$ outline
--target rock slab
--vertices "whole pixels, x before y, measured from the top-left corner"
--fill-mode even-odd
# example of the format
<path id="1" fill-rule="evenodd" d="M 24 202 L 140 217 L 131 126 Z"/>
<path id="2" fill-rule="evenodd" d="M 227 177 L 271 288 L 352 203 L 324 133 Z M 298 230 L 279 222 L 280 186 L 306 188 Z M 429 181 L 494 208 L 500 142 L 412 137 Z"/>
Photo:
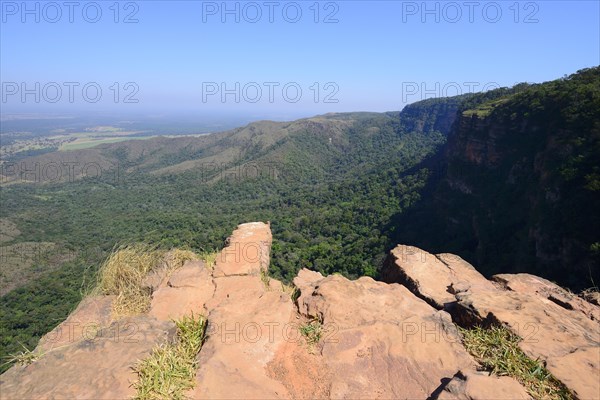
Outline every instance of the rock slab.
<path id="1" fill-rule="evenodd" d="M 503 324 L 523 339 L 518 346 L 531 358 L 544 360 L 550 372 L 570 389 L 578 399 L 600 399 L 600 325 L 598 319 L 600 308 L 596 305 L 570 293 L 547 280 L 529 274 L 503 274 L 494 276 L 490 282 L 458 256 L 446 254 L 433 255 L 415 247 L 399 245 L 392 251 L 385 264 L 383 274 L 387 283 L 396 281 L 405 285 L 414 293 L 434 306 L 451 312 L 454 321 L 467 328 L 474 325 Z"/>

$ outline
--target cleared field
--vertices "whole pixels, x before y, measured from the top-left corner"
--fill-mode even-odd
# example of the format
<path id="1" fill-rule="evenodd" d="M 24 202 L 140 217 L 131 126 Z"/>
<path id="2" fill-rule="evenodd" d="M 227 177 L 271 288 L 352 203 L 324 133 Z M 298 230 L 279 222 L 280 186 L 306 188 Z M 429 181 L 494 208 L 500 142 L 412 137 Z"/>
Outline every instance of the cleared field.
<path id="1" fill-rule="evenodd" d="M 122 137 L 114 138 L 116 137 L 104 138 L 79 138 L 72 142 L 66 143 L 62 145 L 59 149 L 59 151 L 79 150 L 82 149 L 91 148 L 101 144 L 114 143 L 130 140 L 142 140 L 149 139 L 155 136 L 148 136 L 146 137 Z"/>
<path id="2" fill-rule="evenodd" d="M 197 137 L 209 135 L 211 133 L 205 133 L 201 134 L 181 135 L 155 135 L 139 137 L 126 136 L 116 137 L 112 135 L 109 137 L 79 137 L 77 133 L 70 136 L 76 135 L 78 139 L 64 144 L 59 147 L 59 151 L 77 150 L 91 148 L 101 144 L 114 143 L 130 140 L 144 140 L 159 137 L 177 138 L 178 137 Z M 131 132 L 128 134 L 133 134 L 137 132 Z"/>

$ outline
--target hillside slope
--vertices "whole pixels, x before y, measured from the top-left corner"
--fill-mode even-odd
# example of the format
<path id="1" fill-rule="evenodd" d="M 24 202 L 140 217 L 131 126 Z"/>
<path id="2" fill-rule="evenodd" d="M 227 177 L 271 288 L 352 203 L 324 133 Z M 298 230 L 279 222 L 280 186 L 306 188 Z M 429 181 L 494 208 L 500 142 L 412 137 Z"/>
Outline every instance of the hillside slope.
<path id="1" fill-rule="evenodd" d="M 4 166 L 2 181 L 4 185 L 17 183 L 52 184 L 94 178 L 104 172 L 119 172 L 122 179 L 148 174 L 159 176 L 169 176 L 192 172 L 206 181 L 216 180 L 234 173 L 236 169 L 247 169 L 248 175 L 259 166 L 259 172 L 267 173 L 274 169 L 291 179 L 306 179 L 310 181 L 337 178 L 344 173 L 374 168 L 377 162 L 383 165 L 383 158 L 397 155 L 400 136 L 407 134 L 420 135 L 446 134 L 460 102 L 457 98 L 450 101 L 444 100 L 410 107 L 419 110 L 418 114 L 407 113 L 333 113 L 289 122 L 257 121 L 244 127 L 200 137 L 153 138 L 142 141 L 135 140 L 101 145 L 88 149 L 52 152 L 26 158 Z M 436 108 L 436 103 L 442 103 L 443 107 Z M 114 181 L 116 176 L 112 173 L 109 177 Z"/>
<path id="2" fill-rule="evenodd" d="M 58 243 L 57 249 L 65 248 L 84 252 L 92 247 L 108 250 L 117 240 L 127 240 L 144 235 L 146 241 L 159 241 L 168 246 L 215 247 L 220 245 L 228 230 L 251 213 L 261 213 L 258 217 L 273 221 L 278 233 L 301 233 L 303 242 L 323 236 L 320 231 L 335 224 L 344 224 L 339 233 L 377 229 L 385 217 L 414 199 L 424 171 L 407 171 L 444 143 L 445 132 L 430 127 L 407 130 L 401 124 L 402 116 L 397 113 L 346 113 L 331 114 L 290 122 L 259 121 L 237 129 L 202 137 L 160 138 L 101 145 L 91 149 L 54 152 L 27 158 L 4 168 L 5 182 L 2 188 L 3 206 L 0 212 L 2 219 L 22 230 L 22 235 L 5 243 L 9 247 L 26 237 L 29 241 Z M 195 237 L 197 221 L 185 221 L 190 218 L 198 218 L 212 227 L 225 226 L 218 231 L 208 229 L 203 231 L 208 237 Z M 449 119 L 458 107 L 456 102 L 440 119 Z M 322 272 L 339 270 L 338 266 L 322 266 Z M 295 273 L 285 264 L 281 273 Z M 159 225 L 162 229 L 159 236 L 155 230 Z"/>

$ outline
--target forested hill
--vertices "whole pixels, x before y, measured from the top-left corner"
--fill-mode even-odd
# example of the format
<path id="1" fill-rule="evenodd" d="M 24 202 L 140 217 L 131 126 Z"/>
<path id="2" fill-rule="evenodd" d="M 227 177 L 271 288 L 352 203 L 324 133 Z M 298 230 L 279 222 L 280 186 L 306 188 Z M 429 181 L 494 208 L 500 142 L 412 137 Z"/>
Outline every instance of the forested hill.
<path id="1" fill-rule="evenodd" d="M 535 85 L 522 84 L 510 89 L 500 89 L 471 97 L 464 102 L 449 135 L 448 143 L 440 154 L 439 165 L 443 165 L 443 179 L 430 183 L 421 203 L 410 211 L 394 218 L 392 225 L 410 227 L 396 231 L 396 240 L 417 245 L 432 251 L 448 251 L 457 253 L 479 266 L 487 274 L 506 272 L 529 272 L 540 275 L 575 289 L 581 289 L 600 284 L 600 172 L 600 67 L 583 70 L 566 78 Z"/>

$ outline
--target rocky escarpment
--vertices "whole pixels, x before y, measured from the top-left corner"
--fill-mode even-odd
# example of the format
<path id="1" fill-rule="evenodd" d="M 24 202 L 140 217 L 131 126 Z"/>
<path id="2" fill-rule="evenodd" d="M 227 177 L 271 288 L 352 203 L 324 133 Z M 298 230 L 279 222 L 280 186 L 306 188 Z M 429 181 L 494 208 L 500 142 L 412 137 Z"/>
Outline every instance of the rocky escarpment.
<path id="1" fill-rule="evenodd" d="M 194 388 L 187 393 L 190 398 L 230 399 L 323 398 L 529 399 L 526 390 L 513 378 L 492 376 L 484 372 L 463 346 L 457 324 L 482 323 L 492 319 L 503 322 L 513 330 L 518 324 L 537 323 L 539 343 L 526 343 L 524 350 L 533 356 L 544 358 L 552 372 L 568 386 L 578 398 L 594 398 L 594 376 L 598 376 L 598 307 L 577 298 L 548 282 L 532 276 L 502 275 L 491 281 L 484 280 L 471 265 L 452 255 L 433 255 L 402 245 L 393 251 L 385 270 L 386 283 L 365 277 L 352 281 L 336 274 L 325 277 L 316 272 L 301 269 L 291 288 L 267 276 L 271 239 L 270 226 L 263 223 L 247 223 L 237 227 L 213 267 L 191 261 L 170 275 L 155 274 L 148 277 L 147 285 L 153 289 L 150 311 L 146 314 L 114 320 L 110 313 L 112 296 L 91 297 L 82 302 L 70 317 L 42 339 L 38 349 L 39 358 L 27 366 L 15 366 L 0 377 L 2 399 L 41 398 L 131 398 L 136 394 L 131 384 L 137 378 L 131 367 L 150 353 L 153 347 L 170 339 L 174 334 L 173 318 L 192 313 L 202 313 L 208 318 L 207 337 L 199 355 Z"/>
<path id="2" fill-rule="evenodd" d="M 441 133 L 446 137 L 449 133 L 451 128 L 457 117 L 457 112 L 461 104 L 469 95 L 458 96 L 445 98 L 433 98 L 420 101 L 407 105 L 400 113 L 400 124 L 405 132 L 416 132 L 426 134 L 437 132 Z"/>
<path id="3" fill-rule="evenodd" d="M 396 242 L 409 243 L 438 252 L 449 251 L 460 255 L 477 266 L 487 276 L 503 272 L 527 272 L 552 280 L 577 291 L 594 286 L 600 279 L 600 248 L 596 225 L 600 226 L 600 214 L 596 205 L 600 202 L 600 126 L 597 119 L 600 114 L 600 67 L 585 69 L 566 78 L 535 85 L 520 84 L 510 89 L 499 89 L 470 96 L 460 105 L 444 150 L 438 154 L 439 173 L 435 174 L 423 199 L 413 210 L 404 210 L 394 225 L 411 229 L 397 229 Z"/>

